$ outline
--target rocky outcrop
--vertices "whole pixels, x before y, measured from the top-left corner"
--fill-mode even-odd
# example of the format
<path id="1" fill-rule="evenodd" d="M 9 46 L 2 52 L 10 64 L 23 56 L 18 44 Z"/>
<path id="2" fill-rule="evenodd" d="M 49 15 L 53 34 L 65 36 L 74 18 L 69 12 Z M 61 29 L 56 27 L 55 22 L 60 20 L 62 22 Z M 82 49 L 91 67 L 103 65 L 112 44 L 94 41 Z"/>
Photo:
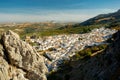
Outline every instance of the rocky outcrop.
<path id="1" fill-rule="evenodd" d="M 46 80 L 46 76 L 45 75 L 47 71 L 47 68 L 44 63 L 43 57 L 38 54 L 35 49 L 33 49 L 30 45 L 25 42 L 21 40 L 20 40 L 19 36 L 15 33 L 11 31 L 7 31 L 9 32 L 4 33 L 1 38 L 1 44 L 3 45 L 0 45 L 0 80 Z"/>
<path id="2" fill-rule="evenodd" d="M 9 66 L 5 60 L 1 57 L 0 58 L 0 80 L 9 80 L 10 78 L 8 75 L 8 70 Z"/>
<path id="3" fill-rule="evenodd" d="M 24 77 L 24 76 L 26 73 L 21 69 L 15 68 L 17 67 L 10 65 L 12 64 L 8 64 L 7 60 L 9 59 L 5 59 L 8 57 L 5 57 L 3 46 L 0 44 L 0 80 L 12 80 L 10 79 L 15 80 L 29 80 Z"/>

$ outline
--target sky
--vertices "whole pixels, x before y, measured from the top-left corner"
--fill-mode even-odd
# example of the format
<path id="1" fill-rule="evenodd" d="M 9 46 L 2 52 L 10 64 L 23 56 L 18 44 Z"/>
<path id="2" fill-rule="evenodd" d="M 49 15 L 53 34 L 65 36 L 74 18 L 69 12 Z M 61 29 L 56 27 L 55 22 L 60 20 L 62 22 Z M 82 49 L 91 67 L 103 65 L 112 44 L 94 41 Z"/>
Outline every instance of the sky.
<path id="1" fill-rule="evenodd" d="M 93 17 L 97 15 L 102 14 L 111 13 L 117 11 L 120 7 L 120 0 L 0 0 L 0 22 L 40 22 L 49 21 L 66 22 L 81 22 Z"/>

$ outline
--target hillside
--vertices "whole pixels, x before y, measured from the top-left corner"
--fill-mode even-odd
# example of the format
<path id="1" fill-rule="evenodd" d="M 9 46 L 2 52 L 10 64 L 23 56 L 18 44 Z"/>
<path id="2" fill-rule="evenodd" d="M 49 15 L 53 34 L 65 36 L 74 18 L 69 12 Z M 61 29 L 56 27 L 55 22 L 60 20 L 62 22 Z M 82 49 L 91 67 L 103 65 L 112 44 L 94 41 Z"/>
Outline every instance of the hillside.
<path id="1" fill-rule="evenodd" d="M 109 24 L 115 22 L 119 22 L 120 20 L 120 10 L 117 11 L 117 12 L 106 14 L 101 14 L 97 16 L 87 20 L 88 21 L 85 21 L 81 23 L 79 24 L 81 25 L 85 25 L 83 26 L 87 25 L 100 24 Z"/>
<path id="2" fill-rule="evenodd" d="M 48 80 L 53 80 L 51 79 L 60 80 L 89 80 L 87 79 L 92 80 L 119 80 L 120 74 L 119 75 L 120 69 L 120 63 L 119 65 L 120 57 L 120 31 L 118 31 L 118 32 L 114 34 L 110 45 L 105 49 L 96 53 L 94 54 L 96 55 L 88 56 L 87 57 L 80 59 L 82 58 L 80 58 L 76 60 L 73 59 L 73 56 L 70 61 L 64 61 L 64 62 L 61 66 L 57 72 L 53 72 L 48 76 Z"/>
<path id="3" fill-rule="evenodd" d="M 0 30 L 0 34 L 1 34 L 6 31 L 11 30 L 19 34 L 22 39 L 25 39 L 26 36 L 33 37 L 31 36 L 41 37 L 54 35 L 67 34 L 74 34 L 85 33 L 89 32 L 93 29 L 95 28 L 99 28 L 103 26 L 102 25 L 98 25 L 86 26 L 87 27 L 76 25 L 76 23 L 58 23 L 48 22 L 44 22 L 42 23 L 29 23 L 13 24 L 1 24 Z"/>

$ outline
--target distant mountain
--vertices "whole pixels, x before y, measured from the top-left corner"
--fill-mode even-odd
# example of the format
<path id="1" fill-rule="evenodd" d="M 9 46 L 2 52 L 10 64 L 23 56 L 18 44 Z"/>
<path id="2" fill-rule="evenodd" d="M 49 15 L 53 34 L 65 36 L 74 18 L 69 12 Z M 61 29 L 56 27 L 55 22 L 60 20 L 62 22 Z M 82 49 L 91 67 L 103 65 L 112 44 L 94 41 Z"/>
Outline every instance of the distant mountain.
<path id="1" fill-rule="evenodd" d="M 117 12 L 106 14 L 101 14 L 97 16 L 87 20 L 88 21 L 85 21 L 81 23 L 79 24 L 81 25 L 85 25 L 83 26 L 88 25 L 101 24 L 109 24 L 115 22 L 119 22 L 120 20 L 120 8 Z"/>

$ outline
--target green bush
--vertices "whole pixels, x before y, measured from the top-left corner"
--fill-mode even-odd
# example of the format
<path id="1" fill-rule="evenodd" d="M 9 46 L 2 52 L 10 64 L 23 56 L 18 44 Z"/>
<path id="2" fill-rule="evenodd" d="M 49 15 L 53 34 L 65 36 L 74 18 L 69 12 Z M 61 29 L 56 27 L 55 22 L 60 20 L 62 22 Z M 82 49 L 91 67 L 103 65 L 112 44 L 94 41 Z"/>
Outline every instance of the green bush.
<path id="1" fill-rule="evenodd" d="M 90 58 L 92 56 L 90 55 L 98 51 L 105 49 L 107 46 L 107 44 L 100 44 L 102 45 L 88 47 L 83 50 L 79 51 L 76 51 L 76 53 L 72 58 L 72 60 L 77 60 L 86 58 Z"/>
<path id="2" fill-rule="evenodd" d="M 24 29 L 24 32 L 27 33 L 31 33 L 35 32 L 35 28 L 28 27 Z"/>

